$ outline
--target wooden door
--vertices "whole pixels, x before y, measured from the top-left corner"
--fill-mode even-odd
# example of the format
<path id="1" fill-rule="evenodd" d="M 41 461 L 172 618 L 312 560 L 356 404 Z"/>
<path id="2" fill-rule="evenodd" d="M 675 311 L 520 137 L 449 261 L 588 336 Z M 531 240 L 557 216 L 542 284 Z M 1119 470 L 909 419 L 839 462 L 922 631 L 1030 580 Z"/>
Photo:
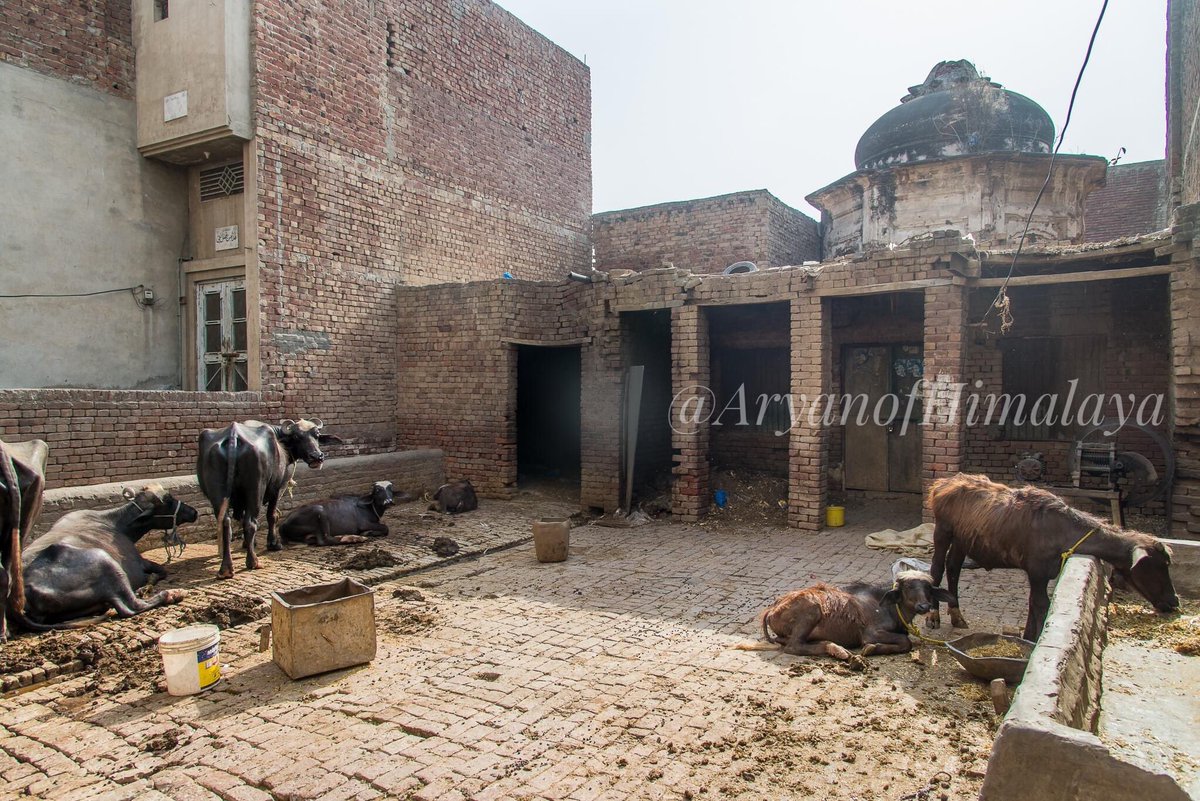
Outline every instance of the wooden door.
<path id="1" fill-rule="evenodd" d="M 906 427 L 904 420 L 913 386 L 923 376 L 923 354 L 921 345 L 904 344 L 900 345 L 850 346 L 845 349 L 843 364 L 843 393 L 849 396 L 852 406 L 844 431 L 845 484 L 848 489 L 901 492 L 921 492 L 921 402 L 913 404 Z M 864 425 L 858 424 L 863 398 L 866 404 Z M 894 395 L 894 401 L 885 400 L 888 394 Z"/>

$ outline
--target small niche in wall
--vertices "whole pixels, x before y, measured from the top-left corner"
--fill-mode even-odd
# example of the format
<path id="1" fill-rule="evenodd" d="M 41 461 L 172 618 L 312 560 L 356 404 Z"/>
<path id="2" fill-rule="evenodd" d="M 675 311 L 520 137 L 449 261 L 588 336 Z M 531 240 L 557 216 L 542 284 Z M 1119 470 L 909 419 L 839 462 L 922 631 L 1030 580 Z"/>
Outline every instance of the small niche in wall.
<path id="1" fill-rule="evenodd" d="M 161 21 L 167 19 L 169 15 L 169 0 L 154 0 L 153 6 L 154 16 L 154 21 Z"/>

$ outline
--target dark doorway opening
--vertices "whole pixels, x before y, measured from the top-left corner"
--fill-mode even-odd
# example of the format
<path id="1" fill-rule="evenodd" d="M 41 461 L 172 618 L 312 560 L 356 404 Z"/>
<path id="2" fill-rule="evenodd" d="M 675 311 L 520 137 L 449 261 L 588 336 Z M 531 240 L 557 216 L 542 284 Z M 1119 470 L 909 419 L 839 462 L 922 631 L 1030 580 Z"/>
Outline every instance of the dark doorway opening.
<path id="1" fill-rule="evenodd" d="M 581 352 L 579 347 L 559 347 L 518 345 L 517 350 L 517 408 L 516 415 L 517 437 L 518 480 L 538 478 L 564 479 L 577 482 L 580 476 L 581 388 Z"/>
<path id="2" fill-rule="evenodd" d="M 710 430 L 710 457 L 715 469 L 745 471 L 786 479 L 788 475 L 788 453 L 790 414 L 787 397 L 790 391 L 790 311 L 787 302 L 708 308 L 711 387 L 715 395 L 715 411 Z"/>
<path id="3" fill-rule="evenodd" d="M 637 445 L 634 455 L 633 505 L 665 498 L 661 506 L 669 506 L 672 460 L 672 434 L 669 418 L 672 395 L 671 310 L 669 309 L 621 313 L 623 356 L 627 382 L 629 367 L 640 366 L 644 367 L 640 408 L 636 410 L 638 430 Z M 623 465 L 621 481 L 625 480 L 627 465 Z"/>

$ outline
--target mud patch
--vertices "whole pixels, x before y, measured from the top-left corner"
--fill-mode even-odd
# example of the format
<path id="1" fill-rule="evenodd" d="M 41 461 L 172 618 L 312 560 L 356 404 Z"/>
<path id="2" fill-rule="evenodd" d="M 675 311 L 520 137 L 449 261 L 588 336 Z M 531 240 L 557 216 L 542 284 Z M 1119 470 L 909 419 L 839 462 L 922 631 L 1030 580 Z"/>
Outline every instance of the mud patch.
<path id="1" fill-rule="evenodd" d="M 32 669 L 64 665 L 77 659 L 90 666 L 97 660 L 99 646 L 96 640 L 87 634 L 73 631 L 54 631 L 41 634 L 31 634 L 17 637 L 0 647 L 0 675 L 6 675 Z"/>
<path id="2" fill-rule="evenodd" d="M 202 607 L 183 609 L 180 618 L 180 625 L 198 624 L 214 624 L 223 629 L 259 620 L 269 614 L 270 606 L 266 600 L 251 596 L 235 596 L 214 600 Z"/>
<path id="3" fill-rule="evenodd" d="M 373 547 L 354 554 L 340 564 L 340 570 L 367 570 L 377 568 L 393 567 L 401 563 L 390 553 L 378 547 Z"/>

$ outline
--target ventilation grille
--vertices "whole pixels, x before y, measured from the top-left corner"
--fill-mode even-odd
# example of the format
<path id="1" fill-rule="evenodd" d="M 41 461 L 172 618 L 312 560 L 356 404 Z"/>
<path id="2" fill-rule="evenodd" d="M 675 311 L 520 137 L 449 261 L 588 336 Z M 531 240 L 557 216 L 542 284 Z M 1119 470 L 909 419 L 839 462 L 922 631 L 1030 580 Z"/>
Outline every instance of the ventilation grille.
<path id="1" fill-rule="evenodd" d="M 200 201 L 207 201 L 242 193 L 244 189 L 244 175 L 243 166 L 240 162 L 200 171 Z"/>

